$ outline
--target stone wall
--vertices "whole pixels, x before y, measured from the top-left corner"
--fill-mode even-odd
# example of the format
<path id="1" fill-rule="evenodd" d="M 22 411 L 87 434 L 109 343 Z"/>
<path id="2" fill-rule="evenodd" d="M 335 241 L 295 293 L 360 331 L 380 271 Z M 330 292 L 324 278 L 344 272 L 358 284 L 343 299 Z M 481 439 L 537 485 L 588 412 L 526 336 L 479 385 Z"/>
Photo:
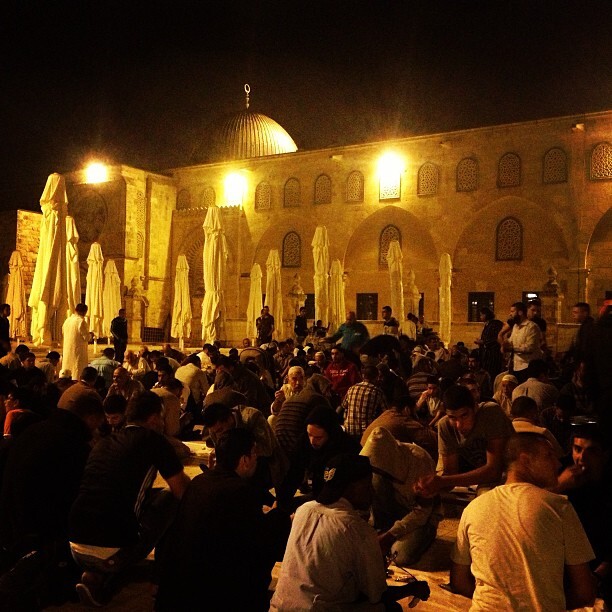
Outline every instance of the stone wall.
<path id="1" fill-rule="evenodd" d="M 561 320 L 569 320 L 571 304 L 585 297 L 587 272 L 584 268 L 587 245 L 596 227 L 598 239 L 592 249 L 593 261 L 590 278 L 592 304 L 600 302 L 612 279 L 609 255 L 612 215 L 608 214 L 612 180 L 590 180 L 589 165 L 593 146 L 606 139 L 612 128 L 612 113 L 568 117 L 339 148 L 178 169 L 173 171 L 183 207 L 224 203 L 224 180 L 229 172 L 242 172 L 247 181 L 241 235 L 240 272 L 245 275 L 256 261 L 265 273 L 265 261 L 271 247 L 281 250 L 287 232 L 297 232 L 302 243 L 299 268 L 282 268 L 283 287 L 289 288 L 293 275 L 299 271 L 305 292 L 313 292 L 313 264 L 311 242 L 317 225 L 326 225 L 330 240 L 330 259 L 339 258 L 347 271 L 346 308 L 355 308 L 357 293 L 378 293 L 378 308 L 389 301 L 389 281 L 386 266 L 380 262 L 380 236 L 386 227 L 395 226 L 401 237 L 405 271 L 414 268 L 416 285 L 424 294 L 426 319 L 438 319 L 438 267 L 441 254 L 449 253 L 453 262 L 453 321 L 458 324 L 468 319 L 468 293 L 494 291 L 496 308 L 503 313 L 526 291 L 540 290 L 551 265 L 558 270 L 560 287 L 566 298 Z M 381 199 L 376 165 L 381 154 L 391 149 L 405 160 L 398 199 Z M 521 252 L 516 259 L 499 259 L 496 246 L 498 225 L 507 217 L 515 218 L 522 231 Z M 365 178 L 363 202 L 347 202 L 347 177 L 356 170 Z M 315 183 L 322 174 L 332 180 L 328 203 L 316 203 Z M 237 314 L 245 311 L 248 293 L 238 279 L 233 296 Z M 292 198 L 292 207 L 285 206 L 284 192 L 288 179 L 298 180 L 301 194 Z M 459 170 L 464 160 L 474 160 L 477 168 L 473 186 Z M 545 161 L 551 150 L 560 151 L 565 160 L 561 170 Z M 268 184 L 270 204 L 258 198 L 257 185 Z"/>
<path id="2" fill-rule="evenodd" d="M 42 219 L 42 214 L 36 212 L 21 210 L 17 210 L 17 217 L 16 240 L 17 247 L 16 248 L 21 253 L 23 265 L 23 277 L 26 290 L 26 299 L 28 299 L 32 285 L 39 245 L 40 233 L 40 227 Z"/>

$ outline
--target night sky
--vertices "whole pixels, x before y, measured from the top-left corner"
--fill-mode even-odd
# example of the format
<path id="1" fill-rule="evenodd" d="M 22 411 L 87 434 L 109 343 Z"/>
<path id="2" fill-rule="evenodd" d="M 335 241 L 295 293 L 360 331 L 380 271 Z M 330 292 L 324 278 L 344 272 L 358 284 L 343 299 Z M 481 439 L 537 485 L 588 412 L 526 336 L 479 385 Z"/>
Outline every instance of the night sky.
<path id="1" fill-rule="evenodd" d="M 79 169 L 92 154 L 113 162 L 154 170 L 207 161 L 207 134 L 224 116 L 244 109 L 243 83 L 251 84 L 251 108 L 278 120 L 302 150 L 539 118 L 612 109 L 612 1 L 589 1 L 419 0 L 357 2 L 302 0 L 236 2 L 203 0 L 199 2 L 61 1 L 35 3 L 22 0 L 4 5 L 0 22 L 1 144 L 0 208 L 36 208 L 48 174 Z"/>

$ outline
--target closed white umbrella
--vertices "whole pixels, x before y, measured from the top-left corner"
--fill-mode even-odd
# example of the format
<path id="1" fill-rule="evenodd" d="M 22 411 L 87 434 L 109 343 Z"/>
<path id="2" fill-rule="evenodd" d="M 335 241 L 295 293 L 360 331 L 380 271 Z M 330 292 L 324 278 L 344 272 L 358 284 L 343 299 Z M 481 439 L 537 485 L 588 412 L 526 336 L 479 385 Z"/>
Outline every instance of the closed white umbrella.
<path id="1" fill-rule="evenodd" d="M 110 329 L 113 318 L 117 317 L 118 313 L 122 306 L 121 287 L 121 281 L 114 260 L 108 259 L 104 268 L 103 305 L 103 335 L 107 337 L 109 345 L 112 337 Z"/>
<path id="2" fill-rule="evenodd" d="M 387 257 L 390 281 L 390 293 L 391 297 L 390 301 L 393 314 L 400 324 L 400 328 L 405 315 L 403 288 L 403 257 L 399 241 L 393 241 L 389 242 L 389 247 Z"/>
<path id="3" fill-rule="evenodd" d="M 281 264 L 278 250 L 273 248 L 270 252 L 266 262 L 266 304 L 269 308 L 270 314 L 274 317 L 275 327 L 273 334 L 274 339 L 283 338 L 283 309 L 282 298 L 281 275 Z"/>
<path id="4" fill-rule="evenodd" d="M 344 275 L 341 263 L 338 259 L 334 259 L 331 266 L 329 293 L 329 299 L 330 307 L 329 322 L 330 326 L 328 332 L 330 334 L 336 331 L 339 326 L 346 320 L 345 291 Z"/>
<path id="5" fill-rule="evenodd" d="M 223 327 L 223 319 L 225 307 L 223 286 L 225 281 L 228 252 L 225 234 L 221 222 L 220 211 L 218 207 L 212 205 L 208 210 L 203 226 L 205 237 L 203 257 L 204 271 L 204 285 L 205 293 L 202 308 L 202 338 L 205 343 L 212 343 L 219 338 L 220 332 Z"/>
<path id="6" fill-rule="evenodd" d="M 185 255 L 179 255 L 177 262 L 176 269 L 171 329 L 171 336 L 179 339 L 179 349 L 183 350 L 185 337 L 189 338 L 191 335 L 191 326 L 192 316 L 191 301 L 189 287 L 189 266 Z"/>
<path id="7" fill-rule="evenodd" d="M 9 317 L 9 321 L 11 336 L 17 340 L 27 337 L 27 306 L 25 296 L 25 288 L 23 278 L 23 265 L 21 255 L 17 250 L 12 252 L 9 262 L 9 269 L 10 275 L 6 298 L 6 302 L 11 306 L 11 312 Z"/>
<path id="8" fill-rule="evenodd" d="M 246 336 L 254 342 L 257 336 L 256 320 L 260 316 L 262 308 L 262 271 L 259 264 L 255 263 L 252 267 L 250 275 L 250 287 L 248 304 L 247 309 L 247 317 Z"/>
<path id="9" fill-rule="evenodd" d="M 39 346 L 44 340 L 44 335 L 54 314 L 62 316 L 66 306 L 66 236 L 65 223 L 67 208 L 67 200 L 64 177 L 55 173 L 49 176 L 40 201 L 42 213 L 39 246 L 31 291 L 28 304 L 32 309 L 31 332 L 33 343 Z"/>
<path id="10" fill-rule="evenodd" d="M 94 242 L 91 246 L 87 261 L 88 265 L 86 293 L 85 303 L 88 307 L 87 318 L 89 325 L 90 332 L 94 333 L 94 341 L 98 338 L 103 336 L 103 257 L 100 243 Z"/>
<path id="11" fill-rule="evenodd" d="M 440 284 L 439 291 L 439 302 L 440 328 L 439 333 L 440 339 L 446 346 L 450 345 L 451 337 L 451 322 L 452 318 L 451 295 L 452 273 L 452 264 L 450 254 L 444 253 L 441 257 L 439 267 Z"/>
<path id="12" fill-rule="evenodd" d="M 320 319 L 325 326 L 329 321 L 329 246 L 327 230 L 325 226 L 317 226 L 312 242 L 314 265 L 315 316 L 316 320 Z"/>
<path id="13" fill-rule="evenodd" d="M 419 304 L 421 297 L 420 293 L 415 283 L 415 274 L 413 270 L 409 270 L 407 276 L 407 285 L 408 303 L 406 304 L 407 308 L 407 312 L 414 314 L 416 316 L 418 316 L 419 310 Z"/>
<path id="14" fill-rule="evenodd" d="M 67 290 L 67 299 L 68 315 L 76 313 L 76 305 L 81 302 L 81 289 L 80 274 L 79 257 L 77 245 L 79 240 L 79 237 L 75 222 L 72 216 L 66 216 L 66 268 Z"/>

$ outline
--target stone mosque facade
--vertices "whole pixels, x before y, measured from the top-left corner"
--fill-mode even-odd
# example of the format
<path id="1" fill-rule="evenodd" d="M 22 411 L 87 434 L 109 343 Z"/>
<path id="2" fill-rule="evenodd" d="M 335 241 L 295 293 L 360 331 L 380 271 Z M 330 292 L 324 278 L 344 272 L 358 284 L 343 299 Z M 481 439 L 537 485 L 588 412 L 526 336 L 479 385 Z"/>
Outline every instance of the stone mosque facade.
<path id="1" fill-rule="evenodd" d="M 291 335 L 295 310 L 288 295 L 297 282 L 306 294 L 310 318 L 314 317 L 312 241 L 317 225 L 328 228 L 330 260 L 339 259 L 344 267 L 346 306 L 378 334 L 380 309 L 391 300 L 386 254 L 391 239 L 401 242 L 405 281 L 411 270 L 421 298 L 420 311 L 435 329 L 439 314 L 439 264 L 442 254 L 449 253 L 452 263 L 452 339 L 470 344 L 480 333 L 476 307 L 490 304 L 499 318 L 506 319 L 510 304 L 533 292 L 546 298 L 544 316 L 554 325 L 549 341 L 560 349 L 570 336 L 571 306 L 578 301 L 588 301 L 594 309 L 612 294 L 612 112 L 601 112 L 317 150 L 298 151 L 291 137 L 275 121 L 247 108 L 222 126 L 220 161 L 155 173 L 127 166 L 112 166 L 108 182 L 87 185 L 80 171 L 66 175 L 69 214 L 75 218 L 84 295 L 88 249 L 95 240 L 101 244 L 104 257 L 115 260 L 130 312 L 132 341 L 155 343 L 169 339 L 176 261 L 182 253 L 188 260 L 193 314 L 191 346 L 201 345 L 200 315 L 204 291 L 203 269 L 204 221 L 208 207 L 219 206 L 229 249 L 228 275 L 225 287 L 225 328 L 221 339 L 235 346 L 245 335 L 251 266 L 260 263 L 263 274 L 270 249 L 278 249 L 281 258 L 285 321 L 279 337 Z M 22 253 L 27 294 L 33 278 L 40 214 L 16 210 L 4 230 L 7 237 L 1 255 L 4 266 L 14 248 Z M 244 188 L 237 195 L 226 192 L 226 180 L 229 174 L 240 175 Z M 379 161 L 386 153 L 395 155 L 396 165 L 380 168 Z"/>

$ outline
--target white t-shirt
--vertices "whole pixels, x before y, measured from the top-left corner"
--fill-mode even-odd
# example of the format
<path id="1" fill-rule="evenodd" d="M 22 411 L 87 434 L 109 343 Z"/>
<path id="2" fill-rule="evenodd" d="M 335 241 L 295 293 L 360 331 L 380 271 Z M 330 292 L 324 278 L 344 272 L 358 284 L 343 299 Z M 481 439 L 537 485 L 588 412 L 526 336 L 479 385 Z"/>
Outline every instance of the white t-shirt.
<path id="1" fill-rule="evenodd" d="M 476 498 L 464 510 L 458 530 L 456 543 L 451 556 L 454 562 L 463 565 L 470 565 L 476 584 L 471 610 L 543 612 L 561 611 L 566 609 L 563 585 L 564 566 L 586 563 L 595 558 L 592 549 L 576 513 L 566 497 L 552 493 L 528 483 L 515 483 L 500 486 Z"/>

